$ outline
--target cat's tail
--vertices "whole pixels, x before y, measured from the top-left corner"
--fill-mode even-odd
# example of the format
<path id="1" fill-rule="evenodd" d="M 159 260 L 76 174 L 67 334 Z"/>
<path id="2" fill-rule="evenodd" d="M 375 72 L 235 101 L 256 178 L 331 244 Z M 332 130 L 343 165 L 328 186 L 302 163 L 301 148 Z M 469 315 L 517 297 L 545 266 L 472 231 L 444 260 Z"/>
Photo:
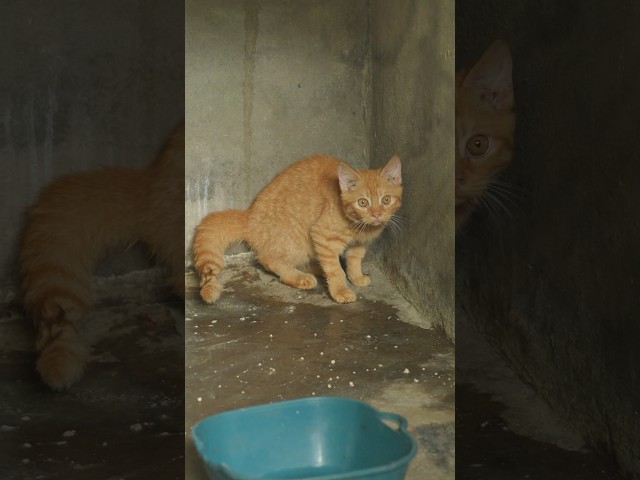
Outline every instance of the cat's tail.
<path id="1" fill-rule="evenodd" d="M 79 173 L 60 178 L 46 188 L 39 199 L 28 211 L 26 224 L 22 234 L 19 256 L 22 281 L 22 301 L 29 316 L 33 319 L 36 331 L 37 369 L 45 383 L 56 390 L 67 388 L 82 376 L 89 354 L 89 349 L 78 330 L 78 322 L 93 302 L 91 286 L 93 267 L 109 248 L 121 243 L 130 241 L 135 234 L 138 222 L 135 213 L 136 204 L 132 198 L 141 187 L 143 180 L 137 171 L 123 169 L 107 169 L 100 171 Z"/>
<path id="2" fill-rule="evenodd" d="M 246 239 L 246 234 L 248 219 L 248 210 L 227 210 L 225 211 L 211 213 L 205 217 L 197 227 L 193 243 L 194 265 L 200 276 L 200 295 L 205 302 L 212 303 L 218 299 L 222 290 L 222 286 L 217 277 L 224 266 L 224 251 L 232 244 Z"/>

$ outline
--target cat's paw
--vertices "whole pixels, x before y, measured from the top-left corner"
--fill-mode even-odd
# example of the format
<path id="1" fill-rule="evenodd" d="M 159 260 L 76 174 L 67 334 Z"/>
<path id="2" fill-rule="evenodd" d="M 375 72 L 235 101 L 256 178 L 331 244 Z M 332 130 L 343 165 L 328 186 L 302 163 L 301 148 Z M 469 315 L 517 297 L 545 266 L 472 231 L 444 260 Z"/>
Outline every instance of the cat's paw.
<path id="1" fill-rule="evenodd" d="M 356 299 L 356 295 L 354 291 L 346 287 L 330 293 L 331 295 L 336 302 L 341 303 L 353 303 Z"/>
<path id="2" fill-rule="evenodd" d="M 222 287 L 216 278 L 212 278 L 201 286 L 200 293 L 201 297 L 205 302 L 210 304 L 215 302 L 221 296 Z"/>
<path id="3" fill-rule="evenodd" d="M 88 349 L 79 337 L 71 338 L 67 337 L 65 338 L 59 338 L 51 342 L 40 354 L 36 364 L 36 367 L 41 376 L 43 381 L 54 390 L 62 390 L 67 388 L 80 379 L 84 371 L 88 355 Z"/>
<path id="4" fill-rule="evenodd" d="M 358 277 L 349 277 L 349 279 L 353 284 L 357 286 L 362 287 L 370 285 L 371 281 L 371 279 L 369 275 L 362 275 Z"/>
<path id="5" fill-rule="evenodd" d="M 285 283 L 296 288 L 303 289 L 311 289 L 317 286 L 317 280 L 315 276 L 307 273 L 301 273 L 291 278 L 288 278 Z"/>

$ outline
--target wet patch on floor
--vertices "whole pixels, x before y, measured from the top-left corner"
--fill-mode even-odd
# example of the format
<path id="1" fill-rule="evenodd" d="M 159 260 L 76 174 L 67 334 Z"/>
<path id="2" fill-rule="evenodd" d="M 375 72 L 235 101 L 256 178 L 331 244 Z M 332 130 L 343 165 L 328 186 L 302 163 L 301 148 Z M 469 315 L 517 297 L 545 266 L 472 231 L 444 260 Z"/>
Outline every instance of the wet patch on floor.
<path id="1" fill-rule="evenodd" d="M 199 298 L 195 275 L 187 275 L 186 328 L 186 429 L 205 416 L 234 408 L 300 397 L 334 395 L 361 399 L 380 409 L 396 412 L 407 418 L 412 432 L 427 425 L 445 425 L 454 423 L 453 347 L 441 332 L 417 325 L 429 325 L 394 288 L 377 268 L 368 265 L 373 281 L 370 287 L 354 289 L 359 297 L 355 303 L 343 305 L 333 302 L 322 285 L 310 290 L 299 290 L 282 284 L 274 277 L 256 267 L 245 257 L 232 263 L 223 273 L 225 290 L 219 301 L 207 306 Z M 454 478 L 451 462 L 442 461 L 442 454 L 434 456 L 428 453 L 429 444 L 414 433 L 420 444 L 418 455 L 411 465 L 407 480 L 423 480 L 425 471 L 430 470 L 434 479 Z M 207 478 L 187 436 L 187 479 Z M 453 445 L 451 439 L 443 439 L 443 444 Z"/>

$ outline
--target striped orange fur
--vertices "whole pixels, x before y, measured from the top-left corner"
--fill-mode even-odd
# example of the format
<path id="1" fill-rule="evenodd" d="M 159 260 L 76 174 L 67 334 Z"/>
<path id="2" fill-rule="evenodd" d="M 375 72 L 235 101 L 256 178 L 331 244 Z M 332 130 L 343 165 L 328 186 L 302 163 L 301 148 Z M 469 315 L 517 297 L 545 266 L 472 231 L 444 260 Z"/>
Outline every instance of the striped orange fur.
<path id="1" fill-rule="evenodd" d="M 244 240 L 256 254 L 259 263 L 278 276 L 283 283 L 300 289 L 310 289 L 317 285 L 316 276 L 300 270 L 313 260 L 317 260 L 322 268 L 331 297 L 338 303 L 355 302 L 356 296 L 346 283 L 347 276 L 353 285 L 367 286 L 371 279 L 362 272 L 361 263 L 369 243 L 380 235 L 386 225 L 393 222 L 394 215 L 401 206 L 402 187 L 400 159 L 395 155 L 383 168 L 372 170 L 356 170 L 337 158 L 324 155 L 315 155 L 295 162 L 277 175 L 257 196 L 248 210 L 230 210 L 212 213 L 205 217 L 196 230 L 193 244 L 194 264 L 200 276 L 201 296 L 205 302 L 212 303 L 218 299 L 223 288 L 217 277 L 224 266 L 224 252 L 232 243 Z M 346 260 L 346 276 L 339 259 L 343 254 Z"/>
<path id="2" fill-rule="evenodd" d="M 184 175 L 184 127 L 179 127 L 156 160 L 146 169 L 111 168 L 68 175 L 57 180 L 45 188 L 40 197 L 29 209 L 19 252 L 24 306 L 36 325 L 36 348 L 39 355 L 36 366 L 44 382 L 55 389 L 67 388 L 82 376 L 90 349 L 78 335 L 77 323 L 92 305 L 91 280 L 93 269 L 109 248 L 139 241 L 146 242 L 158 258 L 170 266 L 172 273 L 172 283 L 177 293 L 184 295 L 183 217 Z"/>
<path id="3" fill-rule="evenodd" d="M 495 41 L 470 70 L 459 72 L 456 76 L 456 126 L 455 207 L 456 229 L 460 228 L 476 206 L 483 203 L 493 216 L 496 210 L 505 209 L 505 201 L 510 201 L 514 193 L 509 185 L 503 182 L 496 181 L 495 176 L 511 162 L 514 148 L 513 139 L 515 126 L 514 101 L 512 82 L 512 61 L 508 46 L 503 41 Z"/>

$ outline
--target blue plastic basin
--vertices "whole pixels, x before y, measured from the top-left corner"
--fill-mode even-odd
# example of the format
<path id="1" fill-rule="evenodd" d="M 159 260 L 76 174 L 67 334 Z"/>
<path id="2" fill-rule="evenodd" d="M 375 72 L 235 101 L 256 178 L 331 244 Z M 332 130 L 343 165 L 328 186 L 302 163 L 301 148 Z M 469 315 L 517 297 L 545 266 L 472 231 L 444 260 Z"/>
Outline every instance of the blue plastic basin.
<path id="1" fill-rule="evenodd" d="M 204 461 L 210 478 L 216 480 L 312 480 L 403 480 L 409 464 L 416 453 L 416 443 L 407 430 L 407 422 L 401 415 L 379 411 L 361 401 L 338 397 L 312 397 L 229 411 L 204 418 L 193 427 L 192 434 L 197 449 Z"/>

